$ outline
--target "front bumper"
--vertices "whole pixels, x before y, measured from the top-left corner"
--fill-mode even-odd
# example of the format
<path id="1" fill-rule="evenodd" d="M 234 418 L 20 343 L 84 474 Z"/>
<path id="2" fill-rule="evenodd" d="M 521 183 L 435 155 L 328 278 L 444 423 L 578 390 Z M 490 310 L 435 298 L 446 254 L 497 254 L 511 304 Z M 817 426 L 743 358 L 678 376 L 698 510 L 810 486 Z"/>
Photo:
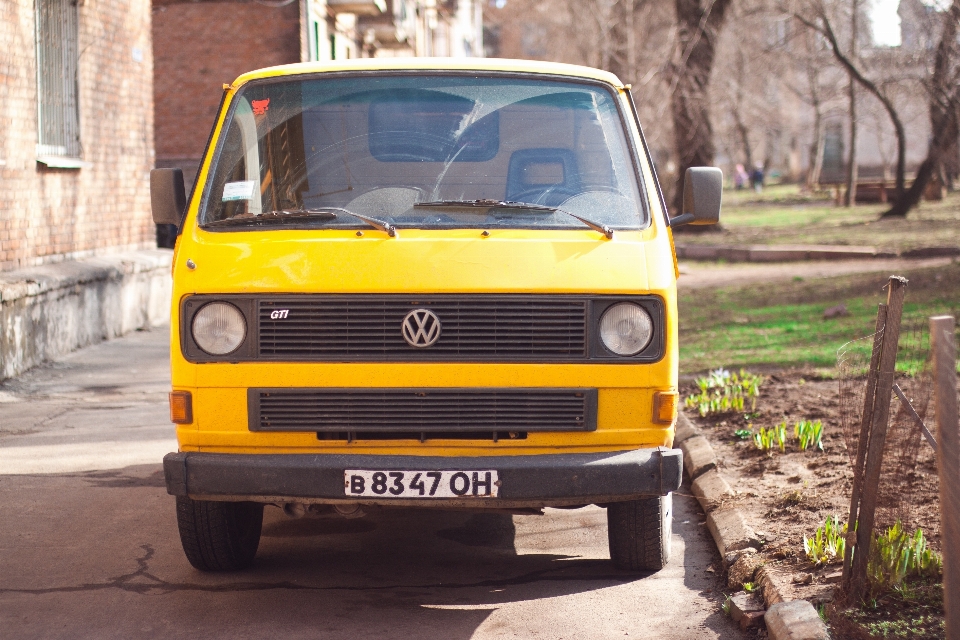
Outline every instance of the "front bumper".
<path id="1" fill-rule="evenodd" d="M 679 488 L 682 477 L 682 454 L 679 449 L 659 448 L 600 453 L 514 456 L 444 457 L 349 454 L 236 454 L 185 452 L 167 454 L 163 460 L 168 493 L 205 500 L 247 500 L 263 502 L 348 503 L 376 504 L 387 506 L 498 508 L 565 506 L 608 503 L 666 494 Z M 345 469 L 396 470 L 498 470 L 501 483 L 498 498 L 428 499 L 360 499 L 345 495 L 344 474 Z"/>

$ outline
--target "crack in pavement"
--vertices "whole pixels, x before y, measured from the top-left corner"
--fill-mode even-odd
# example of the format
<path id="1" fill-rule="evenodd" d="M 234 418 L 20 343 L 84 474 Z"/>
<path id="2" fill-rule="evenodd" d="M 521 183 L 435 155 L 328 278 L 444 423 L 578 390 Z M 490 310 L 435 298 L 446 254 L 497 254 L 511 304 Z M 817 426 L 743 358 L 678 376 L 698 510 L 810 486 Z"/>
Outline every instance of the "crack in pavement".
<path id="1" fill-rule="evenodd" d="M 565 567 L 546 568 L 507 578 L 484 580 L 470 583 L 444 582 L 421 584 L 398 584 L 374 586 L 327 586 L 305 585 L 289 581 L 269 582 L 245 582 L 211 585 L 192 583 L 172 583 L 157 577 L 149 572 L 148 561 L 152 559 L 155 551 L 152 545 L 145 544 L 140 547 L 145 553 L 136 559 L 139 569 L 104 582 L 69 586 L 28 589 L 0 587 L 0 593 L 38 595 L 108 590 L 115 589 L 144 595 L 152 593 L 159 595 L 185 591 L 218 593 L 273 590 L 312 591 L 384 591 L 398 589 L 461 589 L 523 585 L 543 581 L 559 582 L 572 580 L 598 582 L 607 581 L 621 583 L 631 582 L 643 576 L 608 573 L 591 576 L 580 575 L 576 576 L 549 575 L 569 569 Z M 583 560 L 587 566 L 596 567 L 609 564 L 604 560 Z M 144 578 L 147 582 L 137 581 Z"/>

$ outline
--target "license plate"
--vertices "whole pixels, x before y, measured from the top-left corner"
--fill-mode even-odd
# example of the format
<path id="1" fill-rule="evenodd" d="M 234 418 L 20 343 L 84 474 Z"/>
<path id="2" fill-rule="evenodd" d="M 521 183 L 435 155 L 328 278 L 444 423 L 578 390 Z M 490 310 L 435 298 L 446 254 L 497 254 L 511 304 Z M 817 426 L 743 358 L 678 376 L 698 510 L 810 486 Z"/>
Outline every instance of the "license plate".
<path id="1" fill-rule="evenodd" d="M 352 497 L 405 498 L 496 498 L 499 493 L 499 481 L 497 471 L 491 470 L 467 471 L 419 471 L 415 470 L 393 471 L 361 470 L 347 470 L 344 472 L 345 494 Z"/>

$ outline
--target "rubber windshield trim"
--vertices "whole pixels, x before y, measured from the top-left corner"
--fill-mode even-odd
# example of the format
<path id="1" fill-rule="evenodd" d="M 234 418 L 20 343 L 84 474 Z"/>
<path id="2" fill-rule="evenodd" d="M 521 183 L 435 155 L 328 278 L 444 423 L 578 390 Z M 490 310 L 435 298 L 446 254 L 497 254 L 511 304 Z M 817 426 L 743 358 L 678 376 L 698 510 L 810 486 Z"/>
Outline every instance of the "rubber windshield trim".
<path id="1" fill-rule="evenodd" d="M 650 168 L 656 190 L 666 224 L 670 226 L 670 218 L 663 194 L 661 185 L 657 173 L 656 167 L 649 149 L 643 130 L 636 104 L 632 94 L 632 89 L 626 89 L 625 92 L 632 111 L 633 117 L 636 124 L 647 161 Z"/>
<path id="2" fill-rule="evenodd" d="M 644 176 L 640 168 L 640 156 L 621 101 L 617 98 L 620 91 L 628 92 L 623 88 L 597 79 L 558 74 L 490 71 L 482 71 L 483 75 L 511 79 L 535 79 L 591 86 L 602 89 L 608 93 L 616 106 L 623 134 L 626 140 L 637 183 L 643 219 L 637 228 L 620 229 L 624 231 L 645 231 L 652 223 L 651 207 L 647 199 Z M 225 125 L 231 121 L 238 103 L 236 99 L 247 86 L 269 84 L 311 79 L 328 78 L 334 79 L 338 78 L 416 76 L 447 77 L 476 77 L 481 71 L 449 70 L 386 70 L 374 71 L 317 72 L 285 75 L 251 80 L 238 86 L 222 119 Z M 212 181 L 208 178 L 205 182 L 198 207 L 197 226 L 206 232 L 219 233 L 262 231 L 262 227 L 207 227 L 200 225 L 199 219 L 207 204 Z M 221 128 L 210 162 L 212 170 L 219 159 L 224 139 L 225 128 Z M 225 90 L 218 113 L 219 118 L 227 94 Z M 579 230 L 578 227 L 564 227 L 563 230 Z M 211 139 L 216 128 L 216 123 L 211 130 Z M 284 226 L 276 229 L 289 229 L 292 227 Z M 196 188 L 195 180 L 191 198 Z M 636 121 L 635 107 L 633 116 Z M 632 105 L 632 97 L 628 100 Z"/>
<path id="3" fill-rule="evenodd" d="M 200 173 L 205 162 L 206 162 L 211 151 L 211 147 L 216 129 L 216 121 L 211 129 L 204 147 L 204 151 L 201 157 L 201 161 L 197 170 L 197 174 L 194 178 L 189 196 L 186 200 L 187 204 L 178 226 L 177 235 L 181 235 L 185 226 L 188 212 L 190 208 L 190 204 L 195 196 Z M 218 118 L 223 109 L 228 92 L 228 90 L 224 88 L 217 110 Z M 206 188 L 205 184 L 204 193 L 200 196 L 205 199 Z M 198 207 L 198 214 L 201 208 Z M 204 200 L 200 200 L 202 205 Z M 212 165 L 212 156 L 210 159 Z"/>

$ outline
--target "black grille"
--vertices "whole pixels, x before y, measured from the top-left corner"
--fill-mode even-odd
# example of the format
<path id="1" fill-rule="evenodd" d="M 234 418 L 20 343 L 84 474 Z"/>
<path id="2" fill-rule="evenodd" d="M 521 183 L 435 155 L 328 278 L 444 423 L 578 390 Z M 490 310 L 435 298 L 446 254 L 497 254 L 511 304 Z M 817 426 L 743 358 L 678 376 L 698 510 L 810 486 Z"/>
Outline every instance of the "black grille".
<path id="1" fill-rule="evenodd" d="M 259 344 L 258 349 L 260 359 L 283 360 L 418 360 L 499 361 L 512 359 L 565 360 L 586 358 L 587 354 L 587 301 L 580 299 L 562 299 L 484 296 L 480 297 L 441 296 L 427 297 L 350 295 L 346 296 L 302 296 L 294 298 L 260 300 L 258 304 Z M 405 315 L 418 308 L 430 309 L 441 320 L 442 332 L 436 343 L 428 348 L 411 347 L 402 337 L 401 328 Z"/>
<path id="2" fill-rule="evenodd" d="M 471 432 L 591 431 L 596 429 L 597 394 L 595 389 L 338 389 L 249 389 L 249 426 L 252 431 L 306 431 L 334 433 L 377 432 L 431 433 L 460 431 Z"/>

